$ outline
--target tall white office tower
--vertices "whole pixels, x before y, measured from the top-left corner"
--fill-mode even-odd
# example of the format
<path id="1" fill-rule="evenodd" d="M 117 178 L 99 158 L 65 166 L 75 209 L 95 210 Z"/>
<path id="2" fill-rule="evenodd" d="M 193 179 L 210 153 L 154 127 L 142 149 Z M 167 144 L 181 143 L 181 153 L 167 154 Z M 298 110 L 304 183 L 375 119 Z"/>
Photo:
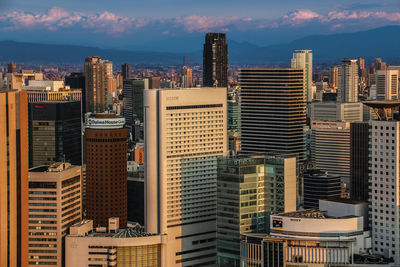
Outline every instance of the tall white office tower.
<path id="1" fill-rule="evenodd" d="M 398 80 L 399 72 L 396 70 L 377 70 L 376 75 L 376 82 L 377 100 L 393 100 L 398 99 L 398 92 L 399 84 Z"/>
<path id="2" fill-rule="evenodd" d="M 353 59 L 343 59 L 341 64 L 338 68 L 338 91 L 337 102 L 358 102 L 358 67 L 357 60 Z"/>
<path id="3" fill-rule="evenodd" d="M 305 92 L 306 100 L 307 102 L 311 102 L 313 98 L 313 94 L 312 87 L 313 83 L 312 76 L 312 71 L 313 67 L 312 60 L 312 50 L 296 50 L 293 54 L 293 56 L 291 62 L 291 67 L 294 68 L 300 68 L 304 69 L 304 74 Z"/>
<path id="4" fill-rule="evenodd" d="M 165 234 L 167 239 L 165 249 L 162 254 L 162 266 L 215 266 L 216 262 L 216 193 L 217 171 L 217 157 L 225 155 L 227 151 L 227 95 L 226 88 L 191 88 L 189 89 L 162 89 L 146 90 L 144 95 L 145 145 L 145 224 L 146 232 Z"/>
<path id="5" fill-rule="evenodd" d="M 371 106 L 381 109 L 381 120 L 370 120 L 369 157 L 369 171 L 370 175 L 369 179 L 370 189 L 369 193 L 370 207 L 370 224 L 372 232 L 372 243 L 373 253 L 382 255 L 388 258 L 393 258 L 396 265 L 400 263 L 400 177 L 400 122 L 391 120 L 391 117 L 386 115 L 391 113 L 390 109 L 396 104 L 392 102 L 371 102 Z M 400 105 L 399 101 L 396 106 Z"/>

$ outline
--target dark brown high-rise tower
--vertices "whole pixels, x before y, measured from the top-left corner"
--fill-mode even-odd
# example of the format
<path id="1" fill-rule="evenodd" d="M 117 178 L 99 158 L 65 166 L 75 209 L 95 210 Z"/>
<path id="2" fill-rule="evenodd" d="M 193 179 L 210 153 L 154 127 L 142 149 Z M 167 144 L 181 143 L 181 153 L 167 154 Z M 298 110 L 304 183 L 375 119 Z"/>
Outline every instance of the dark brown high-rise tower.
<path id="1" fill-rule="evenodd" d="M 124 128 L 125 119 L 112 114 L 102 113 L 88 118 L 86 124 L 85 136 L 86 166 L 86 200 L 87 218 L 93 220 L 95 226 L 100 226 L 107 227 L 109 217 L 119 217 L 120 228 L 126 228 L 127 224 L 127 145 L 126 128 Z"/>
<path id="2" fill-rule="evenodd" d="M 207 33 L 205 39 L 203 54 L 203 87 L 211 87 L 215 86 L 220 87 L 227 87 L 228 83 L 228 48 L 226 42 L 226 34 L 222 33 Z"/>

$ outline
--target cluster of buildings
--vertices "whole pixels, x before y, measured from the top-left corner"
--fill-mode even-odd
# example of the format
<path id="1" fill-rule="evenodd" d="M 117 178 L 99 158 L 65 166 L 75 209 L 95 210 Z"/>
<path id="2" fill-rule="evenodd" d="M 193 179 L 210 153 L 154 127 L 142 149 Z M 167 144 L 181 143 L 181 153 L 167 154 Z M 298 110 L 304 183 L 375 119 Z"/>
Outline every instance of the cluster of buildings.
<path id="1" fill-rule="evenodd" d="M 72 73 L 62 81 L 45 80 L 42 74 L 29 71 L 17 72 L 16 64 L 10 63 L 0 93 L 0 266 L 167 266 L 259 266 L 284 267 L 313 266 L 317 267 L 338 266 L 393 266 L 400 264 L 400 175 L 399 171 L 400 129 L 398 108 L 399 74 L 395 66 L 387 66 L 380 60 L 375 61 L 375 72 L 366 71 L 361 59 L 344 59 L 340 66 L 331 68 L 329 81 L 313 83 L 312 50 L 295 50 L 290 68 L 244 68 L 240 70 L 237 87 L 229 88 L 227 35 L 220 33 L 207 33 L 204 46 L 202 87 L 197 86 L 185 56 L 180 85 L 154 77 L 132 77 L 129 64 L 123 64 L 120 78 L 114 75 L 112 62 L 96 57 L 86 57 L 83 73 Z M 363 97 L 368 90 L 368 100 Z"/>

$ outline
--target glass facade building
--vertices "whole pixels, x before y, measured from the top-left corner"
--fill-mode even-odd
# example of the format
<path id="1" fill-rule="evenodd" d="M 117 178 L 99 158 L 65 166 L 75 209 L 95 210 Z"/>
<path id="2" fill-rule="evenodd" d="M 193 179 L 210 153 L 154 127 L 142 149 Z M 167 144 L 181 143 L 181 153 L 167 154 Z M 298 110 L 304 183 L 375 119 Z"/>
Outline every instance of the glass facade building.
<path id="1" fill-rule="evenodd" d="M 218 162 L 217 201 L 217 240 L 218 262 L 219 266 L 239 266 L 240 258 L 240 233 L 267 233 L 269 230 L 269 215 L 276 213 L 296 210 L 297 161 L 295 156 L 276 156 L 256 155 L 258 156 L 241 157 L 219 157 Z"/>

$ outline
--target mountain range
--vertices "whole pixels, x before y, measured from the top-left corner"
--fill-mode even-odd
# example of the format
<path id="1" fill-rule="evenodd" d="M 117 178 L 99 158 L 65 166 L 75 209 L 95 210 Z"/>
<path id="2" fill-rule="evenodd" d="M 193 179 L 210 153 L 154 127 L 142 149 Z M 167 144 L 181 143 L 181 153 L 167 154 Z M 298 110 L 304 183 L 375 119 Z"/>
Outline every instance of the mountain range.
<path id="1" fill-rule="evenodd" d="M 325 35 L 313 35 L 295 40 L 291 42 L 262 47 L 246 42 L 237 42 L 233 40 L 228 40 L 229 58 L 229 64 L 274 65 L 280 64 L 287 65 L 294 50 L 301 49 L 313 50 L 314 62 L 334 62 L 346 57 L 353 58 L 360 56 L 369 59 L 380 57 L 392 64 L 400 63 L 400 26 L 386 26 L 370 30 L 348 33 Z M 42 64 L 49 63 L 69 63 L 78 64 L 83 62 L 85 57 L 91 55 L 96 55 L 110 60 L 116 64 L 127 62 L 133 64 L 181 64 L 184 53 L 174 52 L 148 51 L 136 51 L 112 49 L 102 49 L 94 47 L 70 45 L 62 45 L 19 42 L 5 40 L 0 42 L 0 61 L 5 62 L 11 61 Z M 185 54 L 190 56 L 190 62 L 202 63 L 202 43 L 198 43 L 198 51 Z"/>

